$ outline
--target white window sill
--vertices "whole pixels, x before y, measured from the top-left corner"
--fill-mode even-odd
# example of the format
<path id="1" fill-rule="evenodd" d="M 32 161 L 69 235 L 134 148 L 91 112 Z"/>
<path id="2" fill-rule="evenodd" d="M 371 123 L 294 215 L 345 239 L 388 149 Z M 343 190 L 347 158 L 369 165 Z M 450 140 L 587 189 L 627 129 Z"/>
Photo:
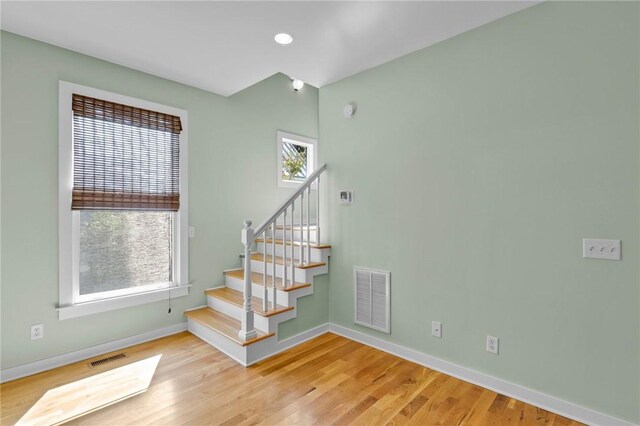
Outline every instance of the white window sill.
<path id="1" fill-rule="evenodd" d="M 189 294 L 189 289 L 190 285 L 183 285 L 181 286 L 171 287 L 123 296 L 93 301 L 67 306 L 62 306 L 57 308 L 60 321 L 61 320 L 69 319 L 133 306 L 167 300 L 169 297 L 174 298 L 185 296 Z"/>

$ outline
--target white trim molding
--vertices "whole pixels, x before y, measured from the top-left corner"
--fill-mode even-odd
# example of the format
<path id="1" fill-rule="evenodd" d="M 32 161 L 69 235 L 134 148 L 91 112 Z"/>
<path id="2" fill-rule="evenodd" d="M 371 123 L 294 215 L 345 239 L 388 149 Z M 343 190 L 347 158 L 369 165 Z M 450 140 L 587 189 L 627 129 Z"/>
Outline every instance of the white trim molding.
<path id="1" fill-rule="evenodd" d="M 183 322 L 176 324 L 133 336 L 128 337 L 52 357 L 6 369 L 0 371 L 0 383 L 18 379 L 24 377 L 80 361 L 110 352 L 182 332 L 187 330 L 187 322 Z"/>
<path id="2" fill-rule="evenodd" d="M 277 342 L 276 350 L 274 351 L 251 361 L 251 365 L 273 356 L 303 343 L 312 339 L 320 336 L 329 332 L 332 324 L 328 323 L 325 323 L 303 332 Z"/>
<path id="3" fill-rule="evenodd" d="M 187 295 L 189 291 L 188 232 L 188 111 L 94 88 L 63 81 L 59 81 L 59 156 L 58 160 L 59 170 L 58 183 L 59 187 L 58 206 L 59 229 L 58 233 L 59 247 L 59 300 L 58 311 L 60 320 L 143 304 Z M 179 138 L 180 198 L 180 209 L 172 214 L 173 237 L 172 282 L 141 287 L 139 291 L 134 292 L 129 289 L 98 294 L 99 298 L 92 300 L 79 294 L 79 212 L 70 210 L 73 185 L 73 126 L 72 95 L 77 94 L 106 100 L 145 109 L 162 112 L 180 117 L 182 128 Z"/>
<path id="4" fill-rule="evenodd" d="M 142 304 L 151 303 L 186 296 L 189 294 L 190 285 L 184 285 L 153 290 L 124 296 L 98 300 L 59 307 L 57 308 L 59 320 L 65 320 L 98 313 L 135 306 Z"/>
<path id="5" fill-rule="evenodd" d="M 596 426 L 639 426 L 627 421 L 602 413 L 593 410 L 523 386 L 446 361 L 404 346 L 389 342 L 385 340 L 356 331 L 352 329 L 331 323 L 328 331 L 333 333 L 375 348 L 448 375 L 510 397 L 577 421 Z"/>

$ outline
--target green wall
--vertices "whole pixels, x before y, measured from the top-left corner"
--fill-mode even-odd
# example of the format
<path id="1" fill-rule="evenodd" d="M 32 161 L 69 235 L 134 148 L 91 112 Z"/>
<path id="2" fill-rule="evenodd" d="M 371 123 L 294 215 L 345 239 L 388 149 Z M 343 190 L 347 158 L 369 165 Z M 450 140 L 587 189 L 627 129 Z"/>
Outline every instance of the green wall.
<path id="1" fill-rule="evenodd" d="M 1 365 L 3 369 L 148 331 L 184 321 L 183 310 L 206 303 L 203 289 L 224 284 L 222 270 L 239 266 L 240 232 L 244 219 L 262 220 L 292 191 L 277 188 L 275 178 L 275 131 L 280 129 L 317 138 L 318 126 L 318 90 L 308 85 L 299 92 L 292 92 L 287 76 L 278 74 L 228 98 L 223 97 L 9 33 L 1 32 L 1 39 L 1 178 L 1 251 L 1 330 L 2 336 Z M 173 300 L 172 314 L 167 314 L 167 303 L 156 303 L 63 321 L 57 320 L 58 287 L 57 188 L 58 166 L 58 80 L 64 80 L 186 109 L 189 115 L 189 221 L 196 229 L 196 237 L 190 241 L 190 275 L 193 287 L 189 296 Z M 297 319 L 290 321 L 283 330 L 284 337 L 326 322 L 328 317 L 328 282 L 316 286 L 317 294 L 307 297 Z M 42 340 L 30 341 L 30 325 L 44 323 L 45 336 Z"/>
<path id="2" fill-rule="evenodd" d="M 320 89 L 320 120 L 321 160 L 328 163 L 327 238 L 333 245 L 330 278 L 330 321 L 630 421 L 640 422 L 639 161 L 640 132 L 639 3 L 547 2 Z M 352 266 L 356 265 L 388 270 L 392 273 L 392 334 L 388 336 L 353 324 Z M 585 237 L 623 239 L 623 262 L 581 259 L 581 239 Z M 500 337 L 499 357 L 483 350 L 487 334 Z M 337 190 L 354 189 L 354 205 L 337 204 Z M 342 106 L 355 101 L 359 109 L 351 121 L 341 117 Z M 430 337 L 431 320 L 443 321 L 443 339 Z"/>
<path id="3" fill-rule="evenodd" d="M 202 289 L 223 284 L 222 270 L 238 265 L 239 231 L 245 217 L 259 221 L 290 191 L 275 188 L 275 129 L 320 137 L 320 160 L 328 163 L 323 223 L 325 239 L 333 245 L 330 276 L 318 279 L 314 295 L 300 300 L 299 318 L 281 325 L 281 337 L 291 336 L 328 320 L 620 418 L 640 423 L 640 148 L 640 3 L 547 2 L 318 90 L 308 86 L 298 93 L 291 92 L 287 76 L 276 75 L 231 97 L 226 98 L 5 32 L 1 33 L 2 168 L 1 319 L 3 369 L 181 322 L 183 310 L 205 303 Z M 65 321 L 57 320 L 57 80 L 66 80 L 189 110 L 190 224 L 196 227 L 196 238 L 190 241 L 191 295 L 174 301 L 171 315 L 162 302 Z M 353 325 L 352 268 L 355 264 L 392 271 L 392 335 L 387 335 Z M 582 237 L 623 239 L 623 262 L 613 262 L 581 259 Z M 500 337 L 500 356 L 483 351 L 487 333 Z M 338 189 L 354 189 L 355 203 L 347 207 L 336 203 Z M 29 341 L 29 325 L 43 322 L 45 339 Z M 353 120 L 342 119 L 341 110 L 347 102 L 356 102 L 359 108 Z M 443 321 L 443 339 L 430 337 L 430 320 Z"/>

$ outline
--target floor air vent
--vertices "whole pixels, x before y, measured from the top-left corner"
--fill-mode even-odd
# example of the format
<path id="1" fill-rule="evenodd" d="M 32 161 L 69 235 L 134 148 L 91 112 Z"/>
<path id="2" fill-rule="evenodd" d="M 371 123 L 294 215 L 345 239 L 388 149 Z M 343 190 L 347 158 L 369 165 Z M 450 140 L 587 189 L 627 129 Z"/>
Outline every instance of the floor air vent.
<path id="1" fill-rule="evenodd" d="M 124 353 L 120 353 L 115 355 L 104 358 L 90 362 L 89 365 L 91 367 L 95 367 L 127 357 L 128 356 Z"/>
<path id="2" fill-rule="evenodd" d="M 355 323 L 369 327 L 386 333 L 390 333 L 390 272 L 380 271 L 358 267 L 354 267 L 355 304 L 354 309 Z"/>

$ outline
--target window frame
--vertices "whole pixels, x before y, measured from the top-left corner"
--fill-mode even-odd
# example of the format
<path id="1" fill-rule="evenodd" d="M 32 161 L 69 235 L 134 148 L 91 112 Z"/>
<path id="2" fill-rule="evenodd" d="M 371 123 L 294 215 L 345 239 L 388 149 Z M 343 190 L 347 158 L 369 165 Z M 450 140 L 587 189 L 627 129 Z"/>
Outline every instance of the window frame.
<path id="1" fill-rule="evenodd" d="M 188 142 L 188 111 L 106 91 L 63 81 L 59 81 L 59 197 L 58 201 L 59 217 L 59 298 L 58 315 L 61 320 L 144 304 L 189 295 L 188 249 Z M 180 172 L 180 209 L 176 212 L 172 212 L 172 282 L 167 284 L 141 286 L 141 291 L 134 291 L 130 288 L 102 293 L 102 297 L 79 296 L 79 253 L 80 211 L 71 211 L 71 199 L 73 187 L 73 124 L 72 97 L 73 93 L 173 115 L 180 117 L 183 129 L 179 136 L 180 156 L 179 162 Z"/>
<path id="2" fill-rule="evenodd" d="M 308 154 L 307 163 L 307 177 L 317 169 L 317 160 L 318 156 L 317 145 L 317 140 L 309 137 L 302 136 L 284 131 L 278 130 L 276 134 L 277 170 L 276 168 L 278 188 L 296 188 L 300 186 L 302 182 L 284 180 L 282 177 L 283 159 L 282 152 L 282 145 L 285 140 L 295 144 L 306 146 Z M 312 184 L 312 189 L 315 189 L 315 183 Z"/>

